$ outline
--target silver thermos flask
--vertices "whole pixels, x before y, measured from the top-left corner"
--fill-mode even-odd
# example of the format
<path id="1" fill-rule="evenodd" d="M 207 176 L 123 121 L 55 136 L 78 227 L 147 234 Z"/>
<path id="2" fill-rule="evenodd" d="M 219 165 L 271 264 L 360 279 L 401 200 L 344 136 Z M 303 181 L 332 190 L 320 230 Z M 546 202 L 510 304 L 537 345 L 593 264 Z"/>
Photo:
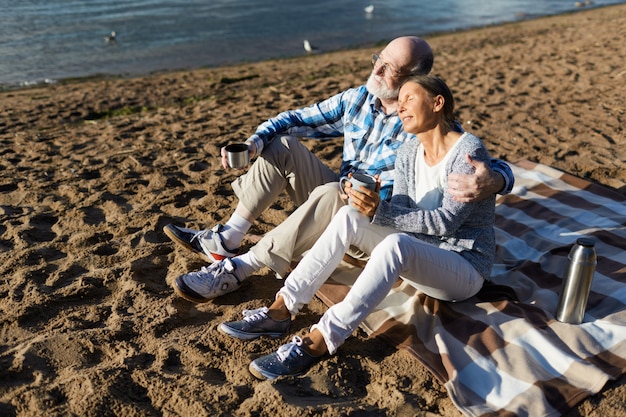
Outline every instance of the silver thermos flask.
<path id="1" fill-rule="evenodd" d="M 568 257 L 570 261 L 566 276 L 564 277 L 556 315 L 557 320 L 565 323 L 576 324 L 581 324 L 585 311 L 597 260 L 596 261 L 595 241 L 589 238 L 578 238 L 571 250 Z"/>

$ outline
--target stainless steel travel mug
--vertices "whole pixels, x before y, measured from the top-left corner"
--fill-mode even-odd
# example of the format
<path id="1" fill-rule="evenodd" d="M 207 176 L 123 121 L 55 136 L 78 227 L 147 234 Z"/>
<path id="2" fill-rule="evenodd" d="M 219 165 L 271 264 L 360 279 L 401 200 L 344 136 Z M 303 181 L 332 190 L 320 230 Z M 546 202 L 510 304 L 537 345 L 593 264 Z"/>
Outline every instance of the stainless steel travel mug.
<path id="1" fill-rule="evenodd" d="M 596 261 L 595 241 L 589 238 L 579 238 L 571 250 L 569 256 L 570 263 L 563 281 L 556 317 L 559 321 L 572 324 L 581 324 L 585 311 L 597 260 Z"/>
<path id="2" fill-rule="evenodd" d="M 227 156 L 228 165 L 232 168 L 244 168 L 250 163 L 249 156 L 248 145 L 245 143 L 233 143 L 235 144 L 230 144 L 225 147 L 226 152 Z"/>

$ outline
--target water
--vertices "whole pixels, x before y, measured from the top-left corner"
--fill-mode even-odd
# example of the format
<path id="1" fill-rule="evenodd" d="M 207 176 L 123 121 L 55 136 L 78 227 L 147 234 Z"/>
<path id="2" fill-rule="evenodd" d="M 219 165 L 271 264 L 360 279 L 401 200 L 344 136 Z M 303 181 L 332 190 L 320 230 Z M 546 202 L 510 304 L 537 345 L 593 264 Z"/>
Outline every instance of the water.
<path id="1" fill-rule="evenodd" d="M 307 39 L 322 51 L 327 51 L 370 44 L 405 34 L 424 35 L 562 13 L 579 9 L 573 0 L 322 0 L 303 2 L 280 0 L 24 0 L 16 1 L 0 0 L 0 88 L 69 78 L 99 75 L 141 75 L 156 71 L 216 66 L 268 59 L 304 55 L 303 40 Z M 622 0 L 603 0 L 585 8 L 626 2 Z M 106 43 L 103 36 L 116 31 L 116 43 Z M 370 16 L 363 9 L 370 3 L 376 7 Z"/>

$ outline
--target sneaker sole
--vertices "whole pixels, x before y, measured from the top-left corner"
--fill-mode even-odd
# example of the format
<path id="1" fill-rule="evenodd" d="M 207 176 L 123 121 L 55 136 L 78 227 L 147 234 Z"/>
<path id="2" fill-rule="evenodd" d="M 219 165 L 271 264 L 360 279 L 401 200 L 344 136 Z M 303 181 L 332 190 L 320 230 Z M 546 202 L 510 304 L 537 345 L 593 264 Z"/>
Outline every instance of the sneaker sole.
<path id="1" fill-rule="evenodd" d="M 249 366 L 249 371 L 252 375 L 258 379 L 263 380 L 273 380 L 279 377 L 279 375 L 272 374 L 270 373 L 266 374 L 261 371 L 261 370 L 257 368 L 254 362 L 251 362 Z"/>
<path id="2" fill-rule="evenodd" d="M 226 326 L 223 323 L 218 326 L 218 330 L 222 333 L 235 338 L 243 340 L 251 340 L 259 338 L 263 336 L 267 336 L 273 338 L 277 338 L 282 336 L 286 333 L 252 333 L 244 332 L 233 329 Z"/>
<path id="3" fill-rule="evenodd" d="M 179 287 L 178 279 L 176 279 L 173 284 L 173 288 L 175 293 L 182 298 L 188 301 L 195 303 L 205 303 L 211 300 L 211 299 L 206 298 L 202 297 L 198 297 L 193 294 L 187 293 L 185 289 Z"/>
<path id="4" fill-rule="evenodd" d="M 295 373 L 287 375 L 279 375 L 267 372 L 268 371 L 263 371 L 259 368 L 258 368 L 254 362 L 251 362 L 249 366 L 249 372 L 258 379 L 263 380 L 273 380 L 283 376 L 293 377 L 303 375 L 309 370 L 303 372 Z"/>
<path id="5" fill-rule="evenodd" d="M 183 240 L 176 235 L 171 229 L 166 226 L 163 229 L 164 233 L 175 243 L 194 253 L 205 256 L 206 258 L 206 254 L 204 252 L 200 252 L 190 245 L 184 240 Z"/>

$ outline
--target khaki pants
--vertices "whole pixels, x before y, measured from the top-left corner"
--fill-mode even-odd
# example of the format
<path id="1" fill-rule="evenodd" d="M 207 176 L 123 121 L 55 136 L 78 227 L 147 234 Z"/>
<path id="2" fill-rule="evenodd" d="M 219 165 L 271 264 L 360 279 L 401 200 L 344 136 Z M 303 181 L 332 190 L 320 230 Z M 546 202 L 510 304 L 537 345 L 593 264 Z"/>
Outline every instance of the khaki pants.
<path id="1" fill-rule="evenodd" d="M 257 219 L 267 207 L 275 202 L 282 191 L 286 191 L 298 207 L 286 220 L 264 236 L 251 250 L 257 259 L 283 277 L 287 275 L 291 268 L 291 262 L 300 260 L 303 253 L 309 250 L 328 225 L 336 212 L 346 204 L 340 197 L 339 176 L 323 163 L 293 136 L 283 136 L 274 140 L 266 147 L 247 173 L 231 184 L 239 200 Z"/>

